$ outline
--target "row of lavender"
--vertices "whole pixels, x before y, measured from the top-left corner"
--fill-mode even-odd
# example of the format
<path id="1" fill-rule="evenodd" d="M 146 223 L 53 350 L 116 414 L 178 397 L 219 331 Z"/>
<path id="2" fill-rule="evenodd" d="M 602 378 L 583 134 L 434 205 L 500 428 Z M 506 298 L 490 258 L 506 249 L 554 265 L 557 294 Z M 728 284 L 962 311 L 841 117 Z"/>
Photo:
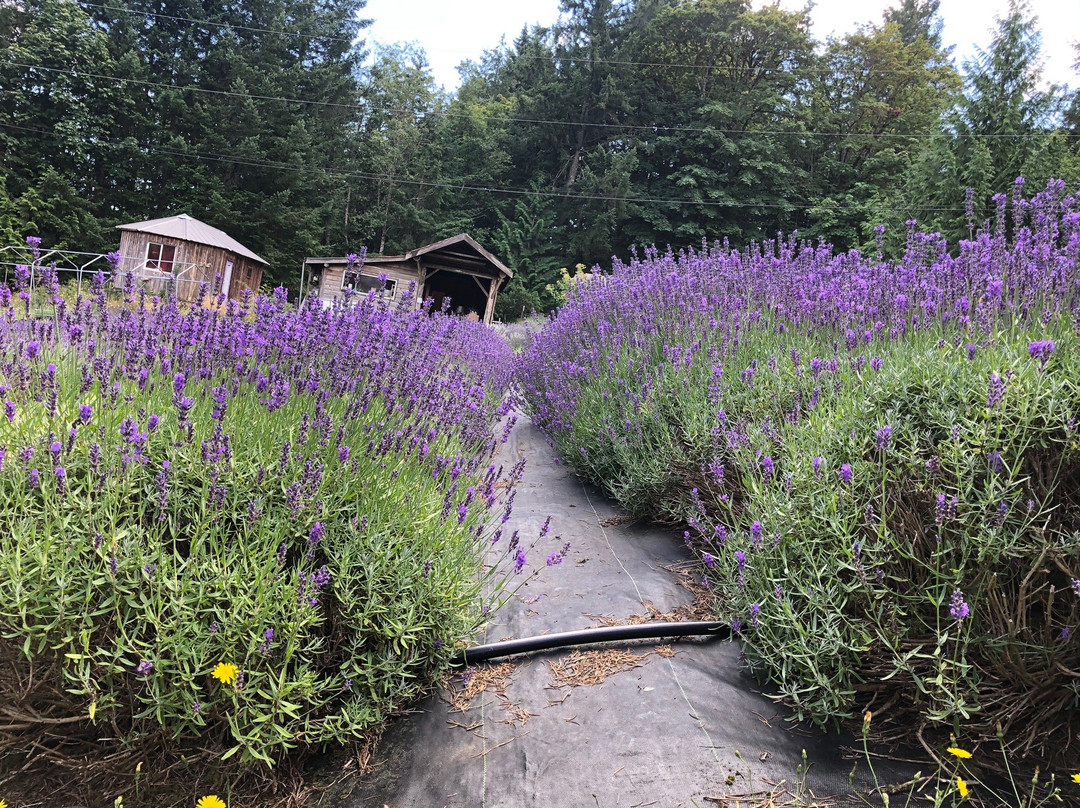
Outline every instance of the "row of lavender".
<path id="1" fill-rule="evenodd" d="M 1029 200 L 1018 183 L 1011 198 L 999 197 L 998 217 L 951 251 L 938 235 L 920 233 L 911 221 L 906 256 L 898 264 L 801 243 L 794 238 L 738 252 L 721 245 L 676 255 L 652 252 L 584 285 L 533 342 L 523 362 L 523 385 L 536 423 L 548 433 L 563 461 L 610 492 L 632 513 L 682 525 L 725 614 L 744 638 L 752 662 L 802 714 L 825 724 L 875 711 L 898 732 L 927 740 L 950 732 L 970 743 L 994 742 L 999 723 L 1011 754 L 1076 759 L 1080 610 L 1080 199 L 1056 182 Z"/>
<path id="2" fill-rule="evenodd" d="M 506 345 L 483 325 L 415 310 L 390 310 L 374 295 L 331 308 L 291 309 L 283 294 L 234 302 L 208 296 L 188 312 L 132 289 L 121 301 L 99 275 L 88 298 L 67 299 L 46 266 L 37 268 L 52 299 L 49 317 L 32 316 L 29 290 L 0 288 L 0 666 L 0 701 L 21 717 L 15 731 L 167 742 L 267 762 L 289 748 L 358 736 L 427 687 L 461 640 L 471 635 L 496 587 L 483 567 L 491 536 L 521 469 L 504 469 L 492 462 L 514 357 Z M 30 742 L 17 732 L 0 737 L 26 750 Z"/>

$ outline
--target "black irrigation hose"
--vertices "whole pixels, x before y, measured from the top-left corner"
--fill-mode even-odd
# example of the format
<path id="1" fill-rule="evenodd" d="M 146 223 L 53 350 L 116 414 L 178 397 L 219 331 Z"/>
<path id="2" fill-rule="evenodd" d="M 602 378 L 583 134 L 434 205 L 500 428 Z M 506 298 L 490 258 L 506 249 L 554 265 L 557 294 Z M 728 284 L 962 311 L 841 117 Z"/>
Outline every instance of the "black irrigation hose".
<path id="1" fill-rule="evenodd" d="M 462 667 L 496 658 L 518 654 L 584 644 L 615 641 L 694 636 L 707 636 L 724 639 L 730 637 L 730 628 L 726 623 L 714 621 L 660 622 L 589 629 L 517 639 L 477 646 L 461 650 L 450 662 L 451 667 Z"/>

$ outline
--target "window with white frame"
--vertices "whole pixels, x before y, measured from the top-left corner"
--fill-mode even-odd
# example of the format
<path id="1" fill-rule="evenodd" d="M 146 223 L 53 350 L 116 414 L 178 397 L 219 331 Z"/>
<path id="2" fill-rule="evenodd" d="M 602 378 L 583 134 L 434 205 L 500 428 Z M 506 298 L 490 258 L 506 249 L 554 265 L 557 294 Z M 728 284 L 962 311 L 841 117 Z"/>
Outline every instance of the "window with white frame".
<path id="1" fill-rule="evenodd" d="M 172 273 L 175 260 L 175 246 L 151 242 L 147 246 L 146 268 L 152 270 L 156 270 L 167 273 Z"/>
<path id="2" fill-rule="evenodd" d="M 384 277 L 375 276 L 352 272 L 343 275 L 342 289 L 350 288 L 360 294 L 367 295 L 370 291 L 374 290 L 376 294 L 388 299 L 395 297 L 397 281 Z"/>

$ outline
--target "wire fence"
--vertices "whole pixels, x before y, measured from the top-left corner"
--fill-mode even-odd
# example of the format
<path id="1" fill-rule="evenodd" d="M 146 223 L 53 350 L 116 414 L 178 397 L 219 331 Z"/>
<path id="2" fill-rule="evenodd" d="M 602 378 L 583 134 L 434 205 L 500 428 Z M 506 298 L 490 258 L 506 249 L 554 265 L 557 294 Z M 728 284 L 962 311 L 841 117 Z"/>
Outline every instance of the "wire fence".
<path id="1" fill-rule="evenodd" d="M 25 267 L 31 297 L 41 284 L 44 271 L 55 273 L 56 279 L 62 286 L 73 285 L 77 295 L 82 295 L 84 286 L 88 286 L 100 272 L 107 285 L 122 287 L 130 281 L 134 286 L 142 286 L 150 294 L 164 296 L 174 294 L 182 300 L 194 299 L 202 280 L 192 276 L 198 265 L 193 263 L 168 262 L 169 269 L 160 269 L 160 262 L 152 262 L 147 259 L 121 255 L 115 270 L 107 254 L 61 249 L 45 250 L 35 260 L 26 245 L 0 246 L 0 273 L 3 283 L 11 286 L 16 276 L 16 268 Z"/>

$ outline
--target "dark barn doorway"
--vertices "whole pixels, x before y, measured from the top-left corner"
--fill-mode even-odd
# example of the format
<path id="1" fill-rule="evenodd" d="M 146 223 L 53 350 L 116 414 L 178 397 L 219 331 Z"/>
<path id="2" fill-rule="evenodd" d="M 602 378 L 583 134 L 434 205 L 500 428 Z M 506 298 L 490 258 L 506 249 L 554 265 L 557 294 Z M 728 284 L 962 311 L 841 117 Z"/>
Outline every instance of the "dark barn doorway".
<path id="1" fill-rule="evenodd" d="M 478 278 L 458 272 L 436 270 L 428 273 L 423 294 L 425 300 L 432 299 L 432 311 L 441 311 L 447 306 L 446 311 L 461 316 L 476 315 L 479 319 L 484 316 L 488 298 L 487 287 L 491 284 L 490 280 Z"/>

